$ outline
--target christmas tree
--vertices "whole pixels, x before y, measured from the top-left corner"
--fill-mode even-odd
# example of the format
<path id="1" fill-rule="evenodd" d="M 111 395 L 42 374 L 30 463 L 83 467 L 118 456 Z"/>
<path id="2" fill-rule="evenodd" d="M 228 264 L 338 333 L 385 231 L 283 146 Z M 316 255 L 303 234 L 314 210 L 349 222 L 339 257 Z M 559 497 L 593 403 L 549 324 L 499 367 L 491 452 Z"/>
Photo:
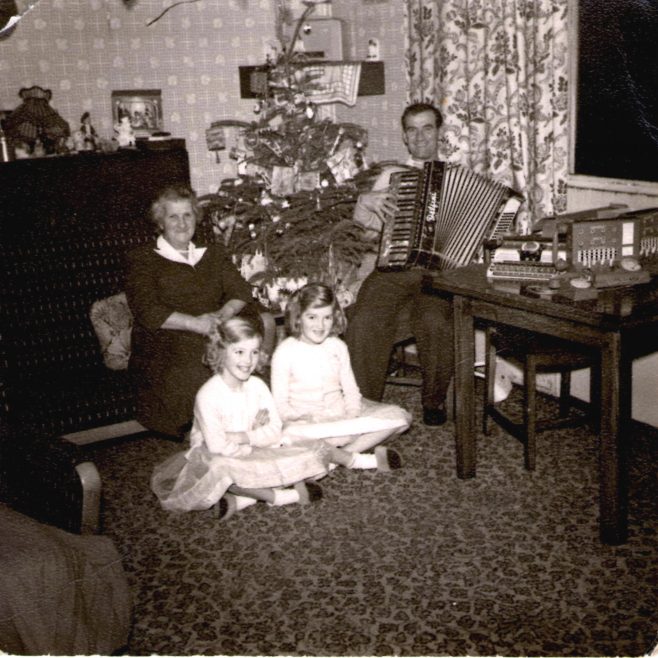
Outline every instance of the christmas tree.
<path id="1" fill-rule="evenodd" d="M 358 267 L 364 254 L 374 247 L 361 228 L 351 220 L 358 194 L 369 187 L 374 168 L 367 168 L 364 152 L 367 142 L 367 131 L 354 123 L 340 123 L 318 116 L 317 98 L 321 89 L 317 67 L 308 67 L 304 53 L 295 51 L 293 46 L 313 6 L 309 5 L 297 22 L 291 42 L 273 62 L 268 61 L 260 72 L 260 94 L 254 109 L 256 119 L 251 122 L 226 120 L 214 122 L 206 132 L 210 150 L 225 149 L 227 131 L 238 131 L 237 143 L 229 155 L 237 161 L 238 177 L 222 181 L 216 194 L 208 195 L 201 199 L 217 233 L 239 263 L 246 256 L 263 255 L 264 268 L 257 282 L 266 284 L 282 279 L 323 281 L 337 288 L 349 271 Z"/>

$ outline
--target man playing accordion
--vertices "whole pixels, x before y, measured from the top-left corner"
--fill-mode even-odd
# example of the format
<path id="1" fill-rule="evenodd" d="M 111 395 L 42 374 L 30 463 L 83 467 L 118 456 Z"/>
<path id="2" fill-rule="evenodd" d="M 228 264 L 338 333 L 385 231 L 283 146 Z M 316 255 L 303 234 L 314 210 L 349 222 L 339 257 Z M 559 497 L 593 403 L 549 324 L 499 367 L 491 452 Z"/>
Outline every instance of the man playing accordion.
<path id="1" fill-rule="evenodd" d="M 434 295 L 424 294 L 421 289 L 423 269 L 407 269 L 399 271 L 380 271 L 375 269 L 366 278 L 359 291 L 357 300 L 351 311 L 346 337 L 355 376 L 363 396 L 375 400 L 382 400 L 390 356 L 394 343 L 400 314 L 410 312 L 410 330 L 416 340 L 423 381 L 422 388 L 423 422 L 427 425 L 440 425 L 446 422 L 446 395 L 453 372 L 453 331 L 451 302 Z M 431 104 L 417 103 L 407 107 L 401 116 L 402 138 L 410 155 L 407 166 L 422 168 L 425 162 L 437 159 L 439 129 L 443 121 L 440 111 Z M 396 196 L 389 187 L 391 174 L 405 168 L 393 166 L 383 170 L 373 186 L 372 191 L 361 195 L 354 211 L 354 221 L 368 229 L 380 232 L 385 221 L 392 218 L 397 211 Z"/>

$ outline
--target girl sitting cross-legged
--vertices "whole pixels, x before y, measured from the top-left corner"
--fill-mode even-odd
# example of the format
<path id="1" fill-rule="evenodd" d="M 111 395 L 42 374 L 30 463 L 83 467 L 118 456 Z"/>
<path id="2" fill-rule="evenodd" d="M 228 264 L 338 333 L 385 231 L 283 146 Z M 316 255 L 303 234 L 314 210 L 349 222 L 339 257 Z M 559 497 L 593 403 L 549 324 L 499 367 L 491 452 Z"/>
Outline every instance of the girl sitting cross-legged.
<path id="1" fill-rule="evenodd" d="M 151 480 L 151 487 L 165 509 L 183 511 L 207 509 L 217 504 L 219 518 L 227 519 L 236 511 L 260 501 L 276 506 L 299 502 L 308 503 L 319 499 L 323 492 L 315 482 L 303 482 L 327 474 L 332 463 L 354 468 L 376 468 L 390 470 L 398 465 L 394 454 L 366 455 L 353 454 L 320 441 L 301 445 L 288 445 L 274 401 L 266 384 L 259 378 L 252 375 L 258 363 L 262 338 L 259 329 L 248 318 L 234 317 L 218 325 L 209 339 L 205 360 L 215 374 L 199 389 L 196 397 L 193 424 L 190 434 L 191 449 L 176 454 L 155 467 Z"/>
<path id="2" fill-rule="evenodd" d="M 331 288 L 321 283 L 310 283 L 293 294 L 286 308 L 286 329 L 290 335 L 278 345 L 272 359 L 271 386 L 279 414 L 283 421 L 287 434 L 308 439 L 322 439 L 334 446 L 344 446 L 346 450 L 353 452 L 365 451 L 407 430 L 411 422 L 411 415 L 399 406 L 363 399 L 354 377 L 346 344 L 338 337 L 346 329 L 346 317 Z"/>

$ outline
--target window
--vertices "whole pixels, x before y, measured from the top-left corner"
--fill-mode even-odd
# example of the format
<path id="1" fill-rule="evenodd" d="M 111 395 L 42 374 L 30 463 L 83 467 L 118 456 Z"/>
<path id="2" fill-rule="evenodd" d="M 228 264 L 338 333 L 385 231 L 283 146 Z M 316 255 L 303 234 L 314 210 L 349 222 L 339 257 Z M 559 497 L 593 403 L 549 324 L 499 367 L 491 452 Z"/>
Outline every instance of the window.
<path id="1" fill-rule="evenodd" d="M 658 182 L 658 0 L 573 0 L 572 10 L 576 20 L 569 22 L 576 27 L 572 40 L 574 46 L 572 96 L 572 173 L 579 175 L 638 181 Z"/>

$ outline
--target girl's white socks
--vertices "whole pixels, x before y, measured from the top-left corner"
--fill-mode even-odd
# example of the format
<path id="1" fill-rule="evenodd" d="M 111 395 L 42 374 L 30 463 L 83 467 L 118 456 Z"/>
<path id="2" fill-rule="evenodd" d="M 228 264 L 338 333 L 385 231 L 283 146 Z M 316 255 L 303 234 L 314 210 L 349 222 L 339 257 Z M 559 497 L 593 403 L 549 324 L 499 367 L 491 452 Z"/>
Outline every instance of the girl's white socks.
<path id="1" fill-rule="evenodd" d="M 402 461 L 400 455 L 395 450 L 387 448 L 383 446 L 376 446 L 374 453 L 354 453 L 352 461 L 348 467 L 352 469 L 376 469 L 381 472 L 388 472 L 398 469 L 402 466 Z"/>
<path id="2" fill-rule="evenodd" d="M 300 502 L 300 496 L 298 492 L 294 488 L 280 489 L 276 488 L 278 489 L 274 489 L 274 501 L 270 504 L 276 506 L 281 506 Z"/>
<path id="3" fill-rule="evenodd" d="M 348 468 L 355 469 L 374 469 L 378 468 L 378 463 L 376 455 L 371 453 L 355 453 L 351 463 Z"/>
<path id="4" fill-rule="evenodd" d="M 245 496 L 241 496 L 233 494 L 228 494 L 233 496 L 235 500 L 236 511 L 244 509 L 253 505 L 259 501 L 257 499 Z"/>

